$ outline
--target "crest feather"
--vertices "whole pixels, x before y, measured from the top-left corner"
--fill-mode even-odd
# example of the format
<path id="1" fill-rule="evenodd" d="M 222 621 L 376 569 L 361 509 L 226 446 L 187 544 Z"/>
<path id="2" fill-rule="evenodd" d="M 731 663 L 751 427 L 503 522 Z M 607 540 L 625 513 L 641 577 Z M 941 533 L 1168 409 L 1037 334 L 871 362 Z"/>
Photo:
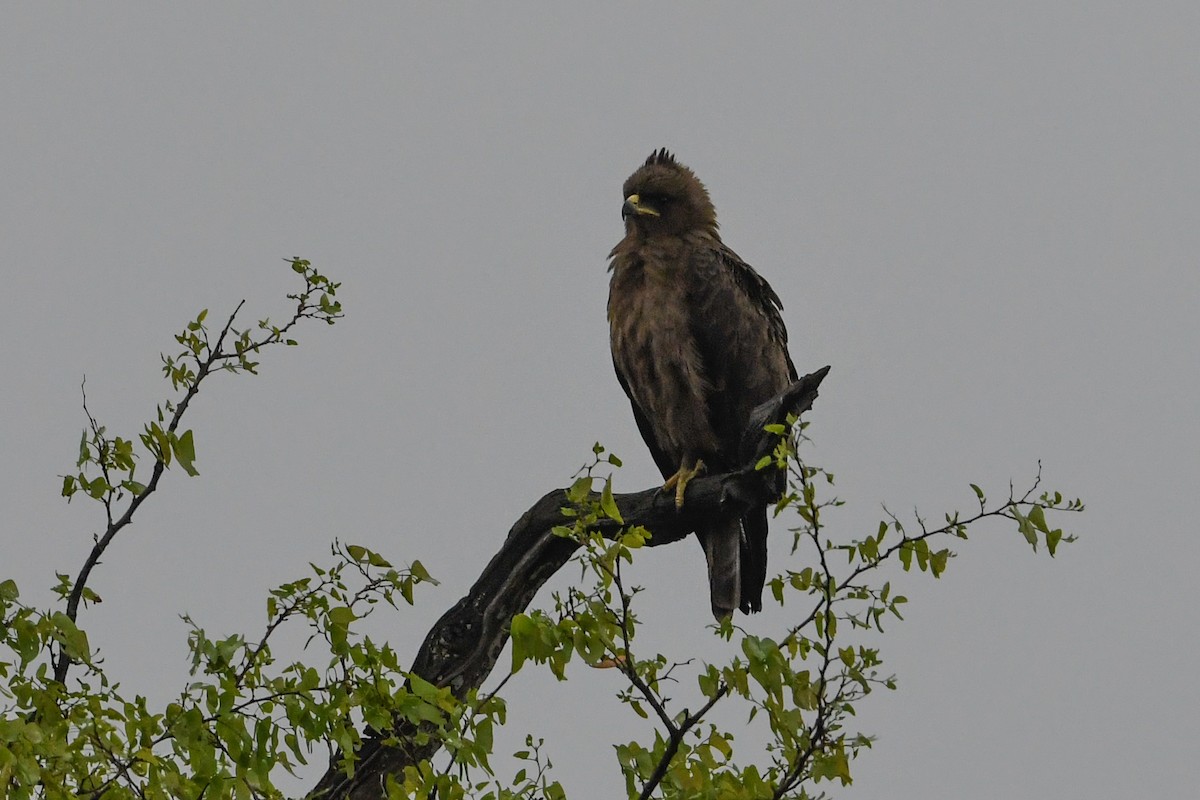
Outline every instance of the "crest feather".
<path id="1" fill-rule="evenodd" d="M 667 165 L 672 165 L 676 164 L 675 157 L 664 147 L 652 153 L 645 162 L 647 166 L 656 164 Z"/>

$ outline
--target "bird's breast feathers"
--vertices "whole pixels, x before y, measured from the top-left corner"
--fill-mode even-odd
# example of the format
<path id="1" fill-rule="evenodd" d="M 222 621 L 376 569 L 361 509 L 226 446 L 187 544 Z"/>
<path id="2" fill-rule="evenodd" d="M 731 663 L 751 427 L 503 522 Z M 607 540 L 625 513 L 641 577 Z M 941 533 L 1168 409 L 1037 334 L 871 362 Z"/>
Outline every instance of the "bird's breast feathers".
<path id="1" fill-rule="evenodd" d="M 689 306 L 687 282 L 677 269 L 652 260 L 621 259 L 614 260 L 608 310 L 613 361 L 632 401 L 650 421 L 659 447 L 674 459 L 684 452 L 713 452 L 718 444 L 708 417 L 706 397 L 712 389 L 691 327 L 693 310 Z"/>

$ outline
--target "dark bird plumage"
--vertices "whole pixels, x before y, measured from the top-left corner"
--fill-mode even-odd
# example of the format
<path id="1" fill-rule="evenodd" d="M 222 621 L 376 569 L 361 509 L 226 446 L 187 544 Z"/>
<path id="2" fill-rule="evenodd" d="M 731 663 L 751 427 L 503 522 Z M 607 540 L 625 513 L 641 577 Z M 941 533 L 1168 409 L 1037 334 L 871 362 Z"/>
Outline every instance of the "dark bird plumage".
<path id="1" fill-rule="evenodd" d="M 702 469 L 717 473 L 736 467 L 740 437 L 753 408 L 778 393 L 798 377 L 788 353 L 780 300 L 765 280 L 722 242 L 709 193 L 692 172 L 664 149 L 654 152 L 623 185 L 625 236 L 610 253 L 612 273 L 608 309 L 612 355 L 617 376 L 632 405 L 637 425 L 659 468 L 682 505 L 687 481 Z M 719 620 L 739 606 L 744 612 L 759 611 L 766 574 L 767 515 L 764 507 L 741 518 L 719 519 L 696 530 L 708 563 L 712 611 Z"/>

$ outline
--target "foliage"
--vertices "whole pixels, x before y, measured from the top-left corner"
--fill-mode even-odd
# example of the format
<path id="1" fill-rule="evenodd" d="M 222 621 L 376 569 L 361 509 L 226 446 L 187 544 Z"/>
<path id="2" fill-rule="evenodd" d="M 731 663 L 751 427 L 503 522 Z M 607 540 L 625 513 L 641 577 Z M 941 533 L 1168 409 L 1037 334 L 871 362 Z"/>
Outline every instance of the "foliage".
<path id="1" fill-rule="evenodd" d="M 109 681 L 82 639 L 70 640 L 74 628 L 63 614 L 41 613 L 21 603 L 11 581 L 4 583 L 0 645 L 11 654 L 0 666 L 6 684 L 0 691 L 6 702 L 0 728 L 0 783 L 11 797 L 234 797 L 279 796 L 272 787 L 281 770 L 291 773 L 307 761 L 314 744 L 354 748 L 359 737 L 354 711 L 368 708 L 370 722 L 383 723 L 385 714 L 435 717 L 451 706 L 443 691 L 430 686 L 403 688 L 396 654 L 389 646 L 352 634 L 351 623 L 367 617 L 380 601 L 395 608 L 397 596 L 411 602 L 414 586 L 432 580 L 418 561 L 400 570 L 365 548 L 334 544 L 335 566 L 327 569 L 313 565 L 311 575 L 273 590 L 267 600 L 267 630 L 256 642 L 237 635 L 213 638 L 188 618 L 193 681 L 162 710 L 150 710 L 144 697 L 124 698 Z M 284 623 L 301 620 L 332 654 L 323 670 L 299 661 L 277 665 L 270 641 Z M 66 686 L 47 675 L 45 653 L 62 646 L 85 670 Z"/>
<path id="2" fill-rule="evenodd" d="M 911 533 L 894 515 L 881 522 L 873 536 L 838 543 L 826 529 L 825 515 L 842 501 L 822 498 L 821 487 L 833 485 L 834 476 L 797 458 L 803 427 L 794 421 L 771 430 L 780 437 L 774 456 L 762 460 L 757 467 L 787 469 L 790 487 L 777 504 L 777 513 L 794 513 L 792 564 L 767 585 L 778 604 L 799 609 L 776 637 L 754 636 L 727 621 L 713 627 L 716 636 L 739 641 L 741 654 L 723 664 L 702 662 L 694 673 L 695 691 L 688 697 L 680 685 L 689 662 L 633 650 L 637 621 L 633 608 L 639 588 L 627 586 L 620 571 L 651 533 L 634 527 L 609 542 L 594 532 L 595 521 L 604 517 L 620 519 L 610 499 L 611 475 L 598 496 L 587 494 L 597 465 L 620 462 L 597 445 L 594 459 L 568 493 L 576 525 L 558 531 L 585 544 L 578 560 L 595 580 L 590 592 L 574 588 L 555 598 L 554 611 L 518 616 L 513 622 L 513 670 L 529 660 L 545 663 L 560 680 L 573 654 L 590 666 L 619 668 L 629 683 L 617 698 L 641 718 L 657 722 L 650 741 L 630 741 L 615 748 L 629 798 L 809 798 L 822 796 L 821 784 L 851 782 L 851 764 L 873 740 L 850 727 L 856 705 L 877 688 L 896 689 L 895 678 L 883 672 L 880 652 L 864 634 L 883 632 L 885 619 L 901 619 L 905 598 L 875 574 L 891 563 L 940 578 L 954 553 L 942 545 L 948 538 L 966 539 L 973 526 L 990 519 L 1011 520 L 1035 551 L 1040 540 L 1050 554 L 1074 538 L 1049 525 L 1047 513 L 1083 510 L 1082 502 L 1039 490 L 1041 469 L 1029 490 L 990 505 L 980 488 L 972 486 L 979 509 L 969 515 L 947 513 L 944 524 L 933 528 L 919 517 Z M 765 722 L 767 745 L 737 751 L 735 734 L 709 721 L 718 704 L 740 704 L 751 721 Z"/>
<path id="3" fill-rule="evenodd" d="M 977 511 L 947 514 L 939 527 L 888 515 L 870 535 L 857 539 L 832 534 L 826 519 L 842 502 L 826 495 L 834 476 L 798 458 L 804 425 L 774 426 L 780 444 L 758 468 L 786 470 L 790 480 L 776 513 L 792 515 L 793 557 L 768 585 L 774 600 L 789 610 L 787 625 L 770 636 L 752 636 L 729 621 L 713 626 L 715 636 L 738 643 L 738 655 L 718 664 L 636 649 L 638 587 L 628 585 L 623 570 L 654 534 L 623 522 L 610 473 L 621 461 L 598 444 L 564 497 L 564 524 L 554 532 L 581 544 L 574 560 L 582 578 L 544 608 L 517 615 L 511 622 L 512 663 L 492 691 L 458 696 L 407 671 L 391 646 L 358 633 L 359 623 L 379 608 L 412 604 L 417 586 L 435 582 L 418 560 L 397 569 L 384 556 L 356 545 L 333 543 L 332 563 L 269 592 L 262 634 L 213 636 L 188 618 L 192 680 L 172 703 L 153 709 L 142 695 L 127 696 L 111 683 L 78 618 L 81 609 L 101 599 L 88 580 L 113 537 L 127 526 L 173 463 L 189 476 L 198 474 L 195 436 L 182 422 L 201 384 L 216 372 L 256 373 L 261 352 L 275 345 L 295 345 L 290 331 L 305 318 L 332 324 L 342 315 L 334 283 L 299 258 L 290 266 L 305 281 L 290 318 L 280 327 L 265 319 L 251 329 L 234 328 L 241 304 L 213 337 L 203 311 L 174 338 L 180 349 L 163 357 L 163 371 L 174 391 L 136 438 L 111 436 L 88 410 L 75 469 L 61 479 L 63 496 L 97 502 L 106 523 L 76 578 L 60 574 L 55 588 L 63 608 L 42 610 L 23 603 L 14 580 L 0 581 L 0 795 L 13 798 L 281 798 L 278 784 L 321 751 L 341 754 L 340 769 L 354 773 L 366 732 L 410 730 L 416 741 L 437 741 L 443 754 L 388 777 L 387 790 L 394 797 L 561 798 L 545 743 L 527 736 L 514 776 L 498 776 L 492 761 L 496 728 L 505 723 L 507 706 L 499 693 L 517 670 L 540 664 L 561 681 L 576 658 L 588 667 L 617 669 L 626 679 L 617 700 L 655 728 L 651 737 L 618 743 L 615 752 L 629 798 L 811 798 L 851 781 L 851 766 L 872 740 L 852 725 L 856 706 L 877 688 L 895 689 L 874 639 L 891 619 L 901 619 L 905 597 L 894 590 L 884 567 L 941 576 L 954 556 L 947 545 L 989 520 L 1008 520 L 1035 550 L 1042 545 L 1051 556 L 1072 537 L 1050 523 L 1056 512 L 1082 510 L 1082 504 L 1040 489 L 1040 470 L 1030 489 L 992 503 L 972 484 Z M 305 660 L 277 662 L 271 646 L 288 623 L 308 627 L 311 648 Z M 713 720 L 716 707 L 738 706 L 753 723 L 754 736 L 725 730 Z M 609 539 L 599 533 L 602 521 L 625 526 Z M 149 461 L 149 479 L 138 472 L 140 458 Z"/>
<path id="4" fill-rule="evenodd" d="M 333 324 L 341 315 L 336 284 L 301 258 L 287 262 L 305 285 L 288 298 L 294 303 L 290 318 L 280 326 L 265 317 L 252 327 L 235 328 L 240 303 L 214 337 L 204 310 L 175 337 L 179 350 L 162 358 L 164 374 L 173 390 L 137 438 L 110 435 L 83 403 L 86 421 L 74 470 L 62 478 L 62 495 L 69 500 L 81 496 L 101 506 L 105 523 L 76 578 L 61 573 L 54 588 L 64 608 L 43 611 L 22 603 L 14 580 L 0 582 L 0 699 L 0 795 L 8 797 L 241 796 L 268 782 L 275 768 L 289 769 L 303 737 L 348 735 L 335 724 L 341 695 L 364 691 L 353 657 L 363 649 L 386 661 L 389 651 L 367 642 L 351 647 L 347 632 L 349 619 L 364 615 L 380 599 L 391 603 L 396 592 L 411 601 L 412 586 L 429 578 L 418 563 L 403 571 L 386 568 L 382 560 L 339 548 L 342 558 L 334 567 L 275 591 L 268 603 L 268 631 L 253 648 L 238 636 L 212 641 L 197 627 L 189 637 L 196 680 L 168 708 L 153 712 L 142 697 L 124 698 L 110 682 L 84 630 L 77 625 L 80 609 L 102 598 L 87 582 L 114 537 L 131 523 L 135 512 L 156 492 L 163 474 L 174 464 L 188 475 L 197 476 L 195 437 L 182 423 L 202 384 L 216 372 L 256 374 L 259 354 L 275 345 L 295 346 L 291 331 L 305 319 Z M 323 676 L 299 664 L 271 673 L 270 635 L 286 618 L 305 617 L 341 660 Z M 290 716 L 289 733 L 266 722 L 272 714 Z M 351 593 L 342 575 L 355 567 L 361 584 Z M 149 457 L 149 478 L 143 482 L 138 471 L 140 460 Z"/>

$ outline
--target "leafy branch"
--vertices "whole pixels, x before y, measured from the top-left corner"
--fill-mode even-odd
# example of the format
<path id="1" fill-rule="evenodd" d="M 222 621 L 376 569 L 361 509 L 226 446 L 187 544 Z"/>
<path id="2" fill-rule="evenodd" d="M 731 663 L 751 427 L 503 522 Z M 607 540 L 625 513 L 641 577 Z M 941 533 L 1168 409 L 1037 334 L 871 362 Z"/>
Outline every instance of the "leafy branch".
<path id="1" fill-rule="evenodd" d="M 304 290 L 287 296 L 296 303 L 290 318 L 280 327 L 264 317 L 255 328 L 238 329 L 233 326 L 245 303 L 240 302 L 213 339 L 206 324 L 207 308 L 174 337 L 181 348 L 175 355 L 162 355 L 164 374 L 181 397 L 167 400 L 157 408 L 157 420 L 147 423 L 139 440 L 152 459 L 150 479 L 144 484 L 136 481 L 137 457 L 132 440 L 109 436 L 88 408 L 86 392 L 82 400 L 88 423 L 81 438 L 77 472 L 63 477 L 62 494 L 69 500 L 80 492 L 103 505 L 105 516 L 104 532 L 95 536 L 91 550 L 73 582 L 61 574 L 56 591 L 66 599 L 65 618 L 73 634 L 81 603 L 99 601 L 99 596 L 87 586 L 92 572 L 117 534 L 132 522 L 134 514 L 158 488 L 160 479 L 173 460 L 190 476 L 197 476 L 193 431 L 180 429 L 184 416 L 204 381 L 216 370 L 255 373 L 260 362 L 251 359 L 264 348 L 280 344 L 294 346 L 297 342 L 286 335 L 302 320 L 311 319 L 333 324 L 342 316 L 340 303 L 335 299 L 339 285 L 321 274 L 306 259 L 290 259 L 291 268 L 304 279 Z M 87 657 L 76 648 L 60 647 L 52 657 L 55 681 L 64 682 L 72 664 Z"/>
<path id="2" fill-rule="evenodd" d="M 657 489 L 617 495 L 609 469 L 621 461 L 598 445 L 570 488 L 550 492 L 524 514 L 469 592 L 437 622 L 407 668 L 394 649 L 354 630 L 375 608 L 413 602 L 414 587 L 434 581 L 417 560 L 402 570 L 367 548 L 334 543 L 334 564 L 271 591 L 262 635 L 212 638 L 188 617 L 193 682 L 157 714 L 142 697 L 120 697 L 75 622 L 81 605 L 100 600 L 87 581 L 104 551 L 174 462 L 195 476 L 195 442 L 181 422 L 201 383 L 216 371 L 255 373 L 262 347 L 296 344 L 288 335 L 302 318 L 334 323 L 341 314 L 334 284 L 297 258 L 290 265 L 306 281 L 289 319 L 277 327 L 267 319 L 244 331 L 235 327 L 242 303 L 211 336 L 204 311 L 175 338 L 181 350 L 162 359 L 174 392 L 137 439 L 154 460 L 147 483 L 137 481 L 138 441 L 109 436 L 87 406 L 76 474 L 63 476 L 63 495 L 82 494 L 103 506 L 105 525 L 76 580 L 58 576 L 66 611 L 44 613 L 20 603 L 15 581 L 0 581 L 0 699 L 0 793 L 18 800 L 36 797 L 145 798 L 225 796 L 279 799 L 278 769 L 294 775 L 316 748 L 329 749 L 330 766 L 311 798 L 415 796 L 441 800 L 563 798 L 544 742 L 529 736 L 515 756 L 523 765 L 508 784 L 496 780 L 491 762 L 494 728 L 505 723 L 504 685 L 525 664 L 543 664 L 561 681 L 575 655 L 590 668 L 616 668 L 626 679 L 616 698 L 654 726 L 653 740 L 615 746 L 629 797 L 815 798 L 821 781 L 851 782 L 851 764 L 872 739 L 848 728 L 857 702 L 877 688 L 896 688 L 869 639 L 906 602 L 883 577 L 888 564 L 940 577 L 954 554 L 940 543 L 992 520 L 1013 525 L 1029 545 L 1051 553 L 1074 538 L 1050 523 L 1057 513 L 1082 511 L 1082 504 L 1040 489 L 1041 469 L 1029 489 L 992 504 L 975 485 L 978 512 L 949 514 L 934 528 L 918 515 L 911 532 L 889 511 L 876 532 L 859 540 L 832 533 L 829 521 L 841 500 L 822 496 L 834 477 L 797 456 L 805 428 L 796 417 L 810 407 L 828 367 L 806 376 L 755 410 L 743 441 L 742 468 L 695 479 L 682 512 Z M 796 608 L 774 637 L 752 635 L 727 620 L 713 630 L 726 642 L 736 637 L 741 653 L 722 664 L 634 652 L 642 588 L 627 585 L 623 571 L 641 547 L 677 543 L 714 514 L 738 516 L 779 496 L 781 474 L 791 478 L 776 512 L 795 514 L 791 562 L 769 584 L 776 602 Z M 276 668 L 271 644 L 289 622 L 306 623 L 328 659 L 323 669 L 298 660 Z M 737 736 L 711 721 L 717 707 L 748 710 L 752 734 L 766 734 L 767 746 L 736 752 Z M 553 596 L 553 610 L 526 610 L 539 587 L 567 562 L 581 569 L 581 583 Z M 480 690 L 511 636 L 513 664 L 490 692 Z M 674 695 L 690 672 L 699 694 L 680 699 Z M 75 662 L 89 667 L 69 688 L 64 679 Z M 449 759 L 440 771 L 431 761 L 444 748 Z"/>
<path id="3" fill-rule="evenodd" d="M 786 570 L 770 582 L 773 596 L 783 606 L 796 594 L 803 610 L 776 638 L 755 636 L 727 623 L 713 628 L 718 637 L 740 635 L 742 655 L 723 666 L 701 664 L 697 678 L 701 695 L 677 714 L 661 690 L 668 656 L 636 657 L 632 649 L 637 623 L 633 602 L 641 590 L 625 588 L 620 568 L 653 534 L 636 526 L 602 538 L 596 531 L 626 516 L 607 476 L 600 492 L 591 492 L 592 466 L 568 493 L 575 525 L 557 531 L 582 545 L 576 559 L 597 581 L 590 591 L 574 587 L 555 600 L 558 619 L 538 611 L 513 620 L 514 665 L 530 660 L 547 663 L 560 680 L 574 651 L 588 664 L 619 668 L 629 685 L 617 697 L 640 717 L 658 723 L 653 743 L 618 745 L 617 752 L 630 798 L 707 796 L 809 798 L 812 785 L 824 781 L 851 782 L 850 764 L 872 741 L 869 736 L 845 730 L 856 703 L 876 688 L 895 689 L 895 678 L 880 673 L 881 652 L 850 632 L 882 631 L 885 613 L 900 619 L 904 596 L 892 593 L 890 581 L 869 579 L 890 563 L 940 577 L 954 553 L 933 543 L 948 537 L 963 539 L 982 522 L 1000 520 L 1012 523 L 1035 551 L 1040 543 L 1051 553 L 1074 538 L 1048 523 L 1052 513 L 1082 511 L 1082 502 L 1065 500 L 1060 493 L 1041 492 L 1041 467 L 1028 490 L 1018 493 L 1010 484 L 1008 498 L 994 505 L 973 485 L 980 510 L 970 515 L 946 514 L 946 524 L 933 528 L 917 515 L 918 532 L 906 533 L 903 523 L 890 512 L 877 533 L 864 539 L 839 542 L 829 534 L 825 516 L 843 502 L 822 496 L 821 486 L 832 485 L 833 475 L 802 462 L 796 453 L 804 430 L 794 419 L 768 429 L 779 437 L 777 449 L 757 466 L 788 470 L 791 486 L 776 508 L 797 515 L 793 553 L 805 566 Z M 733 735 L 705 723 L 715 706 L 735 700 L 748 705 L 750 718 L 763 718 L 770 739 L 767 764 L 734 762 Z"/>

